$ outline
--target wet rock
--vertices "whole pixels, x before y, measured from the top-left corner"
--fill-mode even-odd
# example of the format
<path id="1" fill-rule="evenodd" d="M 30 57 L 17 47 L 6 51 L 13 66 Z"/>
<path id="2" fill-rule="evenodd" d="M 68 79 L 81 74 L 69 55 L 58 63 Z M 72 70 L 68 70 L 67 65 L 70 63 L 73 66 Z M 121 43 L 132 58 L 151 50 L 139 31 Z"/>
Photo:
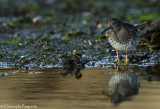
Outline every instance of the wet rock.
<path id="1" fill-rule="evenodd" d="M 15 63 L 15 66 L 18 66 L 21 70 L 23 68 L 27 70 L 29 69 L 29 66 L 28 66 L 32 61 L 37 60 L 33 57 L 29 58 L 30 59 L 25 59 L 25 57 L 23 57 L 23 58 L 19 60 L 19 61 Z"/>
<path id="2" fill-rule="evenodd" d="M 155 20 L 151 21 L 148 21 L 142 24 L 137 26 L 137 27 L 139 30 L 139 34 L 143 39 L 144 41 L 140 42 L 145 44 L 143 45 L 147 45 L 151 51 L 154 50 L 160 50 L 160 42 L 159 44 L 160 40 L 160 31 L 159 33 L 160 29 L 160 20 Z M 145 39 L 147 40 L 144 40 Z"/>

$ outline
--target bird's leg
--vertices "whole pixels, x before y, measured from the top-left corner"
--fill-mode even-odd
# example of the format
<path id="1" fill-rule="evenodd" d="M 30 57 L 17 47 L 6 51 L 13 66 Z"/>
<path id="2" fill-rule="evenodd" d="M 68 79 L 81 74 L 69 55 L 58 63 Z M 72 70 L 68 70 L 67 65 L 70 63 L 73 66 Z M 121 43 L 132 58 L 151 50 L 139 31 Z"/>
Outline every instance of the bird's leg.
<path id="1" fill-rule="evenodd" d="M 117 64 L 119 64 L 119 60 L 118 51 L 116 48 L 117 57 L 117 61 L 116 59 Z"/>
<path id="2" fill-rule="evenodd" d="M 128 53 L 126 51 L 126 65 L 127 63 L 127 59 Z"/>
<path id="3" fill-rule="evenodd" d="M 128 65 L 126 65 L 126 70 L 128 70 Z"/>
<path id="4" fill-rule="evenodd" d="M 117 67 L 116 70 L 116 72 L 119 72 L 119 67 Z"/>

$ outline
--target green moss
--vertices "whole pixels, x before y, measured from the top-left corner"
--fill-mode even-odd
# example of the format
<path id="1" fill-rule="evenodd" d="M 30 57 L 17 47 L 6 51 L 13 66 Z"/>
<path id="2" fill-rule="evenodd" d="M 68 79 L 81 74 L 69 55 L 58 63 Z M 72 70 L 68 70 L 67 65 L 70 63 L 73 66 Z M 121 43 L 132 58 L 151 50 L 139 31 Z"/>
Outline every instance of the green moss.
<path id="1" fill-rule="evenodd" d="M 44 53 L 45 52 L 41 52 L 40 55 L 43 55 Z"/>
<path id="2" fill-rule="evenodd" d="M 69 40 L 69 43 L 72 44 L 72 40 Z"/>
<path id="3" fill-rule="evenodd" d="M 14 66 L 13 64 L 12 68 L 16 68 L 15 64 Z"/>
<path id="4" fill-rule="evenodd" d="M 36 11 L 40 10 L 40 6 L 38 5 L 33 5 L 29 8 L 31 9 L 35 11 Z"/>
<path id="5" fill-rule="evenodd" d="M 18 47 L 18 48 L 22 46 L 22 44 L 18 41 L 4 41 L 6 42 L 1 42 L 0 45 L 10 45 Z"/>
<path id="6" fill-rule="evenodd" d="M 144 1 L 142 0 L 135 0 L 135 3 L 138 5 L 142 5 L 140 6 L 144 5 Z"/>
<path id="7" fill-rule="evenodd" d="M 103 41 L 107 39 L 107 36 L 97 36 L 96 39 L 98 41 Z"/>
<path id="8" fill-rule="evenodd" d="M 86 17 L 87 21 L 91 21 L 93 18 L 93 16 L 88 16 Z"/>
<path id="9" fill-rule="evenodd" d="M 102 36 L 97 36 L 96 39 L 97 41 L 101 41 L 100 37 Z"/>
<path id="10" fill-rule="evenodd" d="M 25 4 L 21 4 L 21 6 L 20 4 L 18 8 L 20 12 L 21 11 L 25 11 L 34 10 L 35 11 L 40 10 L 40 9 L 39 5 L 31 5 L 29 6 Z"/>
<path id="11" fill-rule="evenodd" d="M 128 15 L 127 14 L 126 19 L 127 21 L 131 21 L 132 20 L 132 16 Z"/>
<path id="12" fill-rule="evenodd" d="M 67 36 L 63 37 L 62 41 L 63 40 L 67 41 L 70 40 L 70 37 L 66 35 Z"/>
<path id="13" fill-rule="evenodd" d="M 100 53 L 96 53 L 96 55 L 100 55 Z"/>
<path id="14" fill-rule="evenodd" d="M 48 36 L 41 36 L 43 37 L 39 37 L 38 40 L 43 41 L 51 41 L 55 39 L 56 38 L 52 38 Z"/>
<path id="15" fill-rule="evenodd" d="M 79 3 L 79 0 L 66 0 L 66 3 L 71 6 L 75 8 L 78 7 Z"/>
<path id="16" fill-rule="evenodd" d="M 67 33 L 66 32 L 67 36 L 72 37 L 76 35 L 76 32 L 72 31 L 71 31 Z"/>
<path id="17" fill-rule="evenodd" d="M 55 14 L 54 10 L 49 10 L 47 9 L 40 12 L 41 17 L 42 16 L 53 17 L 56 17 L 54 16 Z"/>
<path id="18" fill-rule="evenodd" d="M 5 55 L 4 54 L 0 54 L 0 59 L 1 61 L 5 60 Z"/>
<path id="19" fill-rule="evenodd" d="M 23 17 L 25 16 L 18 18 L 14 21 L 9 23 L 10 28 L 11 27 L 15 27 L 13 28 L 17 27 L 16 28 L 24 26 L 30 26 L 32 23 L 32 19 L 28 17 Z"/>
<path id="20" fill-rule="evenodd" d="M 53 17 L 46 17 L 42 19 L 42 22 L 45 23 L 50 23 L 56 20 L 56 18 L 52 16 Z"/>
<path id="21" fill-rule="evenodd" d="M 101 54 L 97 57 L 100 58 L 105 57 L 105 55 L 103 54 Z"/>
<path id="22" fill-rule="evenodd" d="M 37 61 L 40 62 L 40 58 L 37 58 Z"/>
<path id="23" fill-rule="evenodd" d="M 83 45 L 83 48 L 87 49 L 87 45 Z"/>
<path id="24" fill-rule="evenodd" d="M 17 8 L 21 11 L 27 11 L 28 10 L 28 6 L 24 4 L 22 4 Z"/>
<path id="25" fill-rule="evenodd" d="M 45 48 L 41 51 L 49 52 L 50 51 L 54 51 L 54 48 L 50 47 L 47 47 Z"/>
<path id="26" fill-rule="evenodd" d="M 160 19 L 160 16 L 156 13 L 143 13 L 139 15 L 139 22 L 141 22 L 149 20 Z"/>
<path id="27" fill-rule="evenodd" d="M 13 59 L 17 59 L 20 58 L 16 55 L 13 55 L 12 58 Z"/>
<path id="28" fill-rule="evenodd" d="M 43 55 L 44 58 L 48 57 L 46 56 L 48 55 Z"/>

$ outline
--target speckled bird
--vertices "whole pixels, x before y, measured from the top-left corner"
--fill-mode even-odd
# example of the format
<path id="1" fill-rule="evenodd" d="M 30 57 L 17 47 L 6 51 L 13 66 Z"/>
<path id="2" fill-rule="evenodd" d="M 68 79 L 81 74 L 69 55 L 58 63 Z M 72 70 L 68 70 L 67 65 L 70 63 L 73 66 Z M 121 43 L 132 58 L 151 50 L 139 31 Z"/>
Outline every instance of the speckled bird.
<path id="1" fill-rule="evenodd" d="M 110 19 L 108 23 L 108 27 L 103 30 L 105 31 L 102 31 L 102 34 L 109 29 L 111 29 L 111 33 L 108 38 L 109 42 L 110 43 L 112 47 L 116 49 L 117 57 L 117 64 L 119 64 L 119 60 L 118 51 L 122 51 L 126 52 L 126 65 L 127 63 L 127 55 L 128 55 L 127 53 L 132 50 L 136 48 L 136 47 L 139 43 L 140 38 L 139 37 L 137 28 L 135 26 L 128 23 L 125 23 L 116 18 L 111 18 L 113 19 Z"/>

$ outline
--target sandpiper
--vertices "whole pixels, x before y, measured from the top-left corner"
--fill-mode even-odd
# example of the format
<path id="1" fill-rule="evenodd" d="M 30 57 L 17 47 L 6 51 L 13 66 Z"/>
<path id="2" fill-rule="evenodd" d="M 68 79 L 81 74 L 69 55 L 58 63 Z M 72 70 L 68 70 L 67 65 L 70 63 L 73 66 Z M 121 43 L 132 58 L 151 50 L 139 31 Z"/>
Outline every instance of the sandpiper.
<path id="1" fill-rule="evenodd" d="M 131 50 L 135 49 L 135 48 L 139 43 L 140 37 L 139 39 L 138 32 L 138 31 L 136 27 L 135 26 L 128 23 L 125 23 L 116 18 L 112 18 L 108 23 L 108 27 L 103 31 L 102 30 L 102 34 L 109 29 L 111 29 L 111 33 L 108 38 L 109 42 L 110 43 L 112 47 L 116 49 L 117 57 L 117 64 L 119 64 L 119 61 L 118 50 L 121 51 L 122 51 L 126 52 L 126 65 L 127 63 L 127 54 L 128 56 L 127 52 L 131 51 Z"/>

